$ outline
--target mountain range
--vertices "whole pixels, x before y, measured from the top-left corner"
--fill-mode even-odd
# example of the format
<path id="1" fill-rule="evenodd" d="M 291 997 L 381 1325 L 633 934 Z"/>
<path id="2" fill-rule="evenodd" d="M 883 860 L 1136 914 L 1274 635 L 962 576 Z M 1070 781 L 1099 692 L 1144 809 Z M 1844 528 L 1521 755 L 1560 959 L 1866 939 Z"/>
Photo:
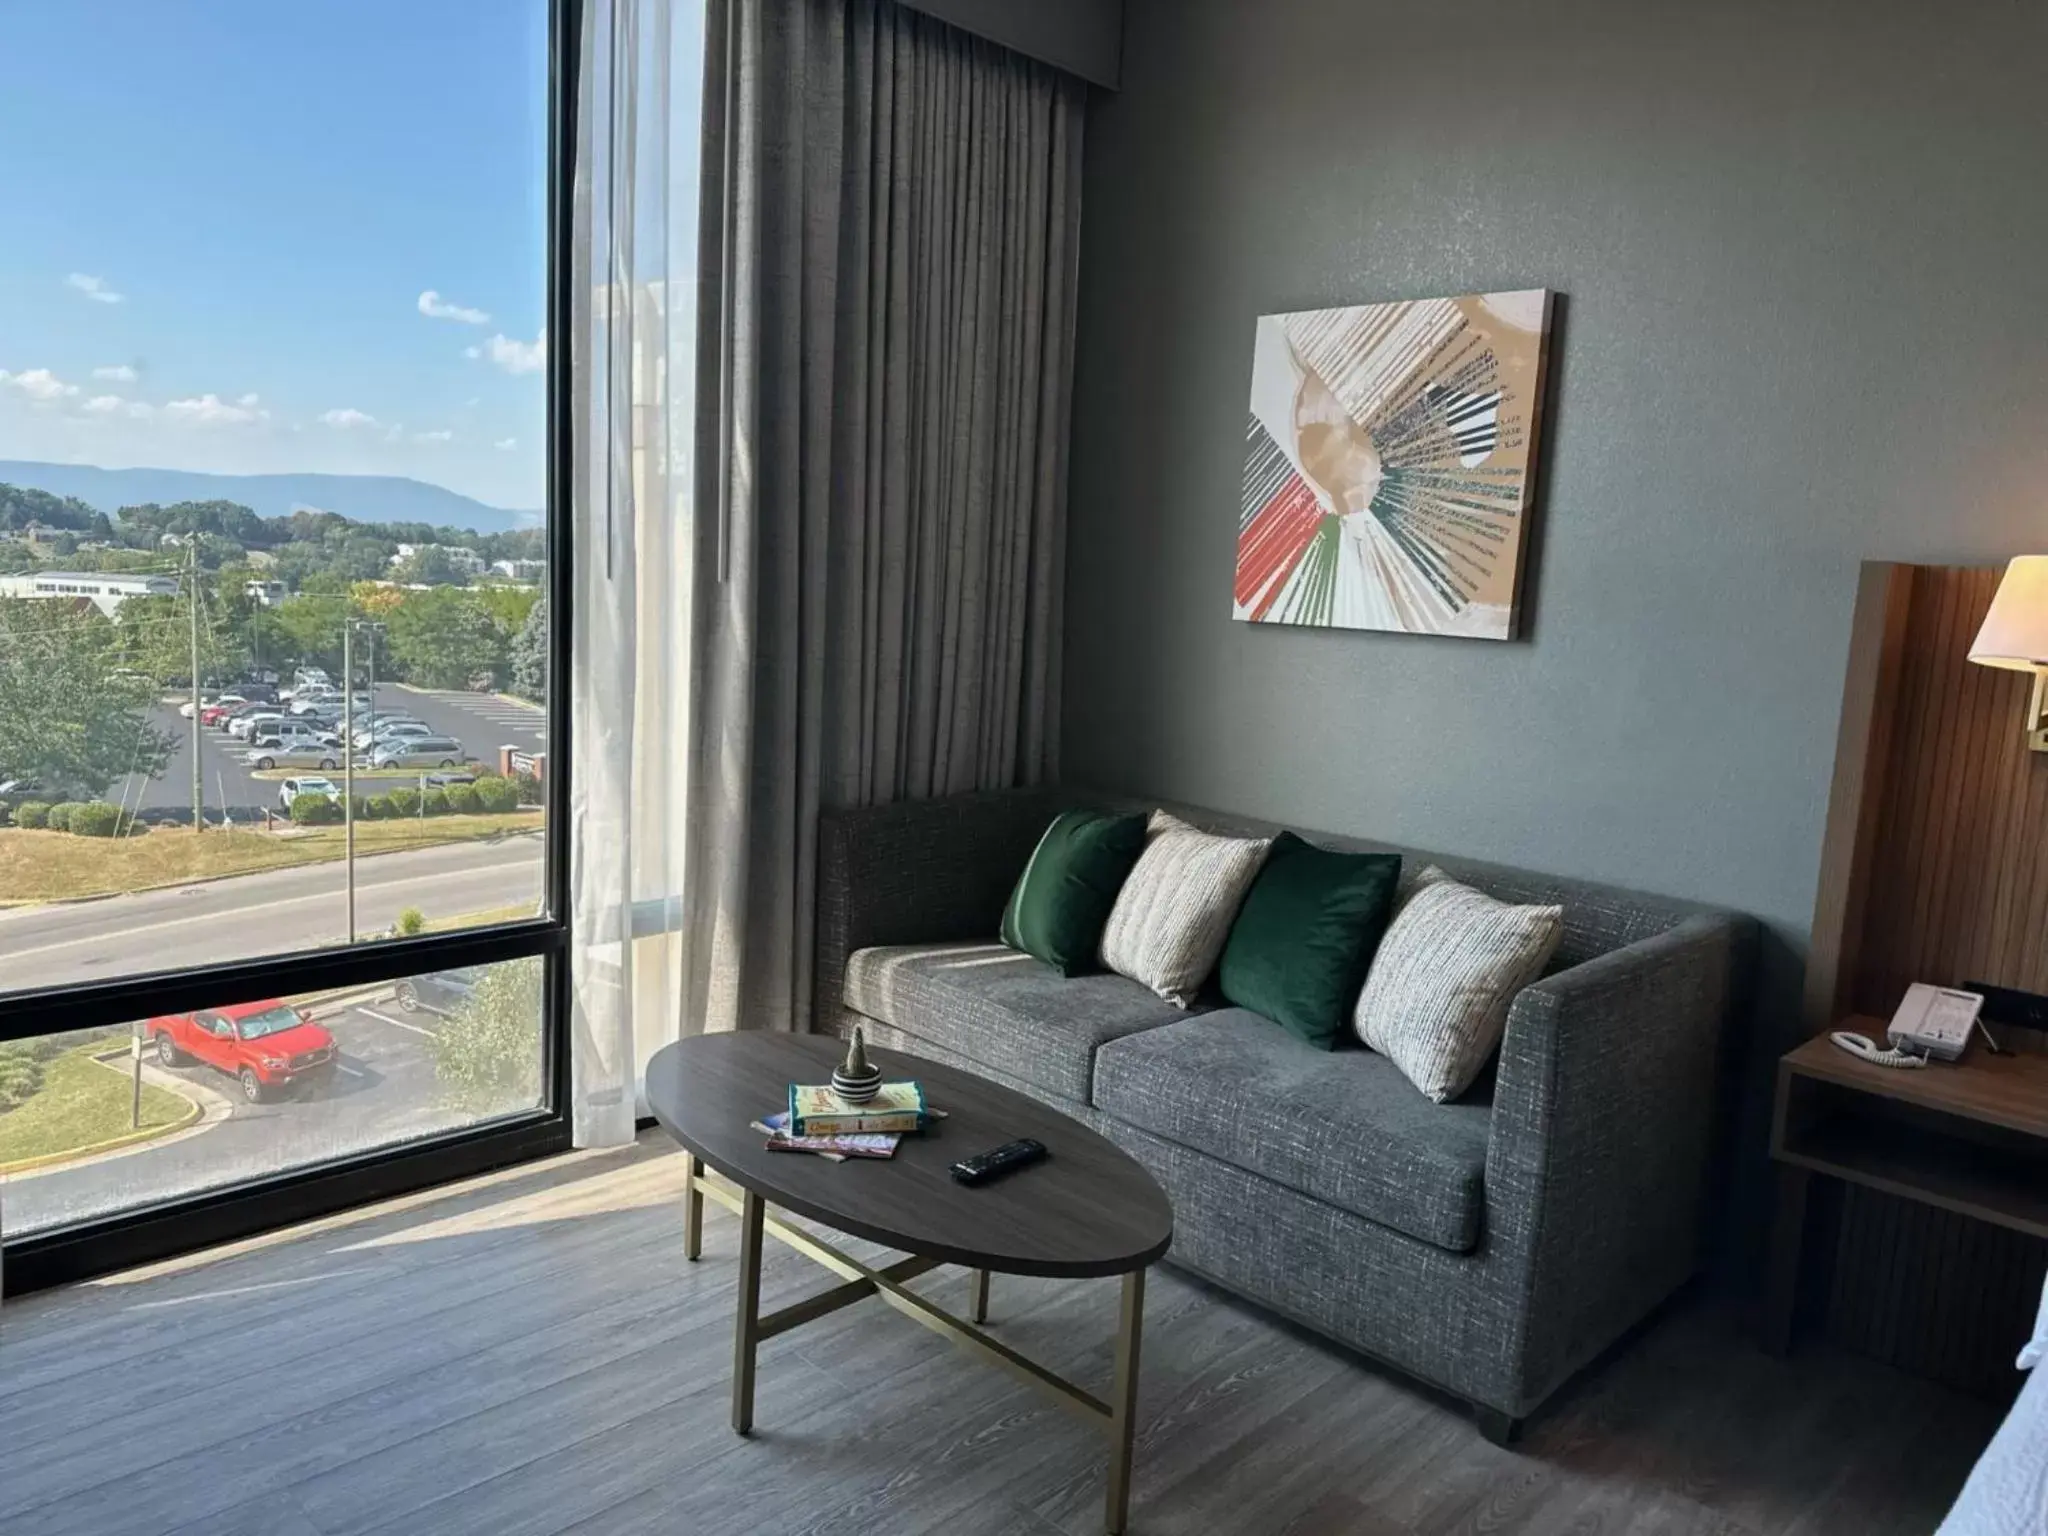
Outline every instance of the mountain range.
<path id="1" fill-rule="evenodd" d="M 303 508 L 334 512 L 360 522 L 416 522 L 488 532 L 508 532 L 542 525 L 544 513 L 497 508 L 440 486 L 405 477 L 344 475 L 317 473 L 233 475 L 150 468 L 109 469 L 84 465 L 0 460 L 0 482 L 78 499 L 110 515 L 127 505 L 223 500 L 246 506 L 263 517 L 281 517 Z"/>

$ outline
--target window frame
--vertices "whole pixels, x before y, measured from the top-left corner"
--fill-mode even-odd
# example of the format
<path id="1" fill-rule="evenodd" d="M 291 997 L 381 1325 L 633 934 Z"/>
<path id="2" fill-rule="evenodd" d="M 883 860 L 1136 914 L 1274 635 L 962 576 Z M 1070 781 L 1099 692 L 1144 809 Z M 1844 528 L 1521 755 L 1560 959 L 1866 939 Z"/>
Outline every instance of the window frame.
<path id="1" fill-rule="evenodd" d="M 398 980 L 425 973 L 539 957 L 542 962 L 543 1107 L 421 1140 L 401 1142 L 4 1240 L 6 1293 L 14 1295 L 159 1260 L 560 1152 L 571 1148 L 569 923 L 570 643 L 573 627 L 574 412 L 572 408 L 573 226 L 582 0 L 549 0 L 546 293 L 549 345 L 546 366 L 548 529 L 549 678 L 543 916 L 454 932 L 275 955 L 204 969 L 169 970 L 0 994 L 0 1042 L 222 1008 L 259 999 Z"/>

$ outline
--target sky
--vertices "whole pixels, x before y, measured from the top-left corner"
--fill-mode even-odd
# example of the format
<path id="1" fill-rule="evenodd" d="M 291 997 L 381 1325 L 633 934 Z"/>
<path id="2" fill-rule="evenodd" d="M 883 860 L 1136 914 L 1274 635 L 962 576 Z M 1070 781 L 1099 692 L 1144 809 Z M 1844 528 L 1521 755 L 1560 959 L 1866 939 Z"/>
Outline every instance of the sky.
<path id="1" fill-rule="evenodd" d="M 237 473 L 308 471 L 409 475 L 515 510 L 543 507 L 547 3 L 532 0 L 0 0 L 0 389 L 0 457 Z"/>

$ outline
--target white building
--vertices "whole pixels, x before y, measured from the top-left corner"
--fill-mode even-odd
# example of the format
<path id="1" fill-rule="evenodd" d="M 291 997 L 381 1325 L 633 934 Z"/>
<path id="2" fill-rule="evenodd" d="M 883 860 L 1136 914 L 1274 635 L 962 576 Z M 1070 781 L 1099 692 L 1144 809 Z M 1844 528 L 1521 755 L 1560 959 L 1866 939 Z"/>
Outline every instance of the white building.
<path id="1" fill-rule="evenodd" d="M 285 600 L 288 590 L 284 581 L 252 579 L 244 583 L 244 594 L 265 608 L 273 607 Z"/>
<path id="2" fill-rule="evenodd" d="M 0 598 L 88 599 L 103 613 L 113 618 L 127 598 L 143 596 L 176 596 L 180 590 L 177 579 L 168 576 L 81 572 L 46 571 L 23 575 L 0 576 Z"/>
<path id="3" fill-rule="evenodd" d="M 401 565 L 420 552 L 431 549 L 441 551 L 447 558 L 450 568 L 466 576 L 480 575 L 485 568 L 482 556 L 476 551 L 466 547 L 435 544 L 415 544 L 400 542 L 395 545 L 396 552 L 388 562 L 393 568 Z"/>
<path id="4" fill-rule="evenodd" d="M 519 559 L 503 559 L 492 562 L 492 572 L 512 581 L 537 583 L 543 579 L 546 569 L 545 562 L 539 560 Z"/>

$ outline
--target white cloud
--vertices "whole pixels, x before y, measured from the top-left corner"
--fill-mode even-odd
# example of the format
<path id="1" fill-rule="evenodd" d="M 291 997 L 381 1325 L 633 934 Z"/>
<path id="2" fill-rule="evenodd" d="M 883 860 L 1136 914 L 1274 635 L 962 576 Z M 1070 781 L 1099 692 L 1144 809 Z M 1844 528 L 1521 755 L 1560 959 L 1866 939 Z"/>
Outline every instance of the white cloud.
<path id="1" fill-rule="evenodd" d="M 109 288 L 102 277 L 74 272 L 65 277 L 66 286 L 97 302 L 108 304 L 118 304 L 124 302 L 126 296 Z"/>
<path id="2" fill-rule="evenodd" d="M 216 394 L 209 393 L 199 397 L 171 401 L 164 406 L 164 413 L 175 420 L 204 426 L 248 424 L 268 419 L 269 412 L 260 408 L 260 398 L 254 394 L 245 394 L 232 403 L 221 400 Z"/>
<path id="3" fill-rule="evenodd" d="M 350 407 L 331 409 L 322 414 L 318 420 L 331 427 L 345 429 L 374 427 L 378 424 L 376 418 L 368 413 Z"/>
<path id="4" fill-rule="evenodd" d="M 421 293 L 417 302 L 418 312 L 429 318 L 450 320 L 472 325 L 483 325 L 488 323 L 491 317 L 488 313 L 480 309 L 459 305 L 446 300 L 435 290 L 430 289 Z"/>
<path id="5" fill-rule="evenodd" d="M 520 375 L 537 372 L 544 366 L 546 358 L 546 334 L 544 329 L 533 343 L 528 343 L 499 334 L 493 335 L 482 347 L 465 349 L 465 356 L 472 358 L 488 357 L 493 364 L 509 374 Z"/>
<path id="6" fill-rule="evenodd" d="M 84 402 L 83 410 L 93 414 L 104 415 L 117 413 L 125 403 L 121 397 L 109 394 L 93 397 Z"/>
<path id="7" fill-rule="evenodd" d="M 452 440 L 454 435 L 451 429 L 437 429 L 413 434 L 413 441 L 422 443 L 433 442 L 447 442 Z"/>
<path id="8" fill-rule="evenodd" d="M 20 390 L 34 400 L 46 402 L 72 397 L 79 394 L 78 386 L 65 383 L 45 368 L 13 373 L 0 368 L 0 385 L 9 385 Z"/>
<path id="9" fill-rule="evenodd" d="M 97 380 L 116 383 L 135 383 L 138 378 L 137 370 L 125 363 L 94 368 L 91 376 Z"/>
<path id="10" fill-rule="evenodd" d="M 471 360 L 478 360 L 484 355 L 481 346 L 471 346 L 464 349 L 464 356 Z"/>
<path id="11" fill-rule="evenodd" d="M 511 451 L 517 448 L 517 439 L 512 436 L 495 441 L 494 446 L 498 451 Z"/>

